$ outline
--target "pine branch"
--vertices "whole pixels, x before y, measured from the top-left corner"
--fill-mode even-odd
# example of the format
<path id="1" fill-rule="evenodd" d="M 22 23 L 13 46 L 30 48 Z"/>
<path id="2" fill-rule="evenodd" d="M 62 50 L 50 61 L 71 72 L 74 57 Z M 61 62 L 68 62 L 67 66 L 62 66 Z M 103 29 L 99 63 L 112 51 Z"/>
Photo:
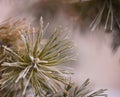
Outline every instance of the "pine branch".
<path id="1" fill-rule="evenodd" d="M 41 41 L 43 38 L 44 33 L 43 26 L 43 21 L 41 17 L 40 22 L 40 27 L 38 32 L 34 32 L 34 29 L 31 33 L 31 29 L 29 30 L 20 29 L 19 33 L 23 42 L 24 46 L 21 53 L 6 46 L 2 46 L 5 51 L 11 55 L 11 60 L 3 63 L 2 66 L 2 70 L 3 74 L 2 75 L 2 79 L 0 80 L 1 90 L 4 90 L 4 94 L 3 97 L 13 97 L 10 95 L 12 91 L 16 96 L 18 91 L 21 92 L 22 90 L 22 97 L 24 97 L 26 94 L 27 89 L 30 85 L 36 94 L 40 96 L 38 97 L 44 97 L 45 93 L 47 92 L 51 92 L 54 94 L 59 92 L 60 91 L 66 91 L 63 86 L 69 83 L 68 78 L 69 80 L 68 74 L 70 74 L 68 71 L 67 74 L 65 69 L 63 69 L 63 70 L 57 67 L 57 66 L 69 61 L 72 59 L 71 52 L 70 53 L 71 49 L 72 46 L 70 40 L 68 39 L 63 35 L 65 33 L 62 33 L 55 31 L 56 32 L 52 34 L 48 41 L 45 45 L 41 45 Z M 61 37 L 63 38 L 58 38 Z M 23 83 L 22 85 L 20 84 Z M 65 76 L 66 74 L 66 78 Z"/>

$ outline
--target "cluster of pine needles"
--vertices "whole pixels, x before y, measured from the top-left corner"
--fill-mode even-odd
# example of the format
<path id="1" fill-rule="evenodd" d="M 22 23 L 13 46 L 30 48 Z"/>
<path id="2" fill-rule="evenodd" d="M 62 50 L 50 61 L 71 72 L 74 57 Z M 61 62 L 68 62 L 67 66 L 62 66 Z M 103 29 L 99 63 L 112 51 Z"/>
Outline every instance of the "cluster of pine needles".
<path id="1" fill-rule="evenodd" d="M 120 33 L 119 35 L 120 29 L 120 18 L 119 20 L 120 14 L 120 0 L 82 0 L 80 4 L 80 2 L 76 3 L 79 4 L 80 7 L 78 7 L 81 12 L 81 14 L 83 17 L 83 18 L 87 20 L 88 23 L 88 20 L 92 20 L 91 21 L 89 28 L 93 31 L 94 31 L 99 28 L 101 27 L 106 31 L 104 32 L 111 33 L 112 33 L 113 37 L 113 41 L 112 46 L 113 50 L 116 51 L 120 45 Z"/>
<path id="2" fill-rule="evenodd" d="M 66 64 L 74 59 L 73 57 L 74 57 L 72 53 L 73 47 L 73 45 L 70 39 L 69 40 L 67 36 L 65 33 L 58 31 L 60 30 L 55 30 L 47 40 L 46 38 L 46 42 L 42 43 L 42 41 L 44 38 L 45 33 L 47 26 L 43 28 L 43 20 L 41 17 L 40 21 L 40 25 L 38 30 L 35 28 L 30 27 L 25 25 L 24 21 L 20 20 L 15 20 L 9 19 L 3 22 L 0 26 L 0 74 L 0 92 L 1 92 L 0 96 L 3 97 L 97 97 L 95 96 L 107 97 L 107 95 L 103 92 L 107 90 L 105 89 L 101 89 L 97 91 L 88 90 L 89 80 L 88 78 L 81 86 L 76 86 L 71 80 L 71 75 L 72 73 L 69 68 L 64 65 Z M 32 96 L 27 96 L 29 95 L 28 91 L 31 90 Z"/>

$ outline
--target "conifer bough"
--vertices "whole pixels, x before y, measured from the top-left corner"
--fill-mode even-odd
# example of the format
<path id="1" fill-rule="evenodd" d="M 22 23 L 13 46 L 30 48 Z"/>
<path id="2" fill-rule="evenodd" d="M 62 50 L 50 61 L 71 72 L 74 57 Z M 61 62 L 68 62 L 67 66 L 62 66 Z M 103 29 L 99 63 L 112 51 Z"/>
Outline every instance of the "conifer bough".
<path id="1" fill-rule="evenodd" d="M 2 72 L 3 70 L 2 78 L 0 81 L 1 86 L 1 90 L 8 90 L 4 93 L 3 97 L 6 97 L 10 95 L 9 93 L 14 92 L 14 96 L 13 94 L 14 97 L 17 93 L 22 91 L 22 93 L 21 97 L 24 97 L 26 93 L 28 87 L 32 87 L 35 92 L 35 94 L 39 95 L 41 97 L 45 97 L 43 96 L 47 93 L 57 93 L 64 90 L 63 87 L 64 84 L 68 84 L 68 80 L 67 76 L 64 76 L 68 73 L 65 69 L 63 70 L 59 68 L 56 66 L 64 63 L 72 59 L 72 58 L 69 53 L 69 51 L 71 48 L 71 43 L 62 33 L 55 31 L 48 40 L 46 44 L 45 45 L 41 45 L 41 41 L 43 37 L 44 32 L 43 27 L 43 21 L 41 17 L 40 22 L 40 27 L 38 32 L 35 32 L 34 28 L 32 32 L 28 29 L 29 30 L 24 30 L 20 29 L 19 33 L 24 44 L 24 47 L 23 47 L 21 52 L 15 51 L 8 47 L 4 45 L 2 45 L 2 46 L 6 52 L 10 54 L 11 56 L 8 61 L 3 63 L 2 66 Z M 62 39 L 59 38 L 61 35 Z"/>

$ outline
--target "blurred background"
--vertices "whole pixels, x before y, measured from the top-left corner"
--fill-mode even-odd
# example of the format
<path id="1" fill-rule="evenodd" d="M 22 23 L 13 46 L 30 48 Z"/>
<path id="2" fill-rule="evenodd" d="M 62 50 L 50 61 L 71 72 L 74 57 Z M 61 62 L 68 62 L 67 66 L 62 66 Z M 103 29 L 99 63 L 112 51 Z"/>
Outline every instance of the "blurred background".
<path id="1" fill-rule="evenodd" d="M 102 25 L 97 28 L 93 30 L 91 30 L 90 25 L 91 23 L 94 19 L 101 7 L 102 3 L 105 0 L 0 0 L 0 22 L 1 22 L 10 17 L 18 18 L 23 19 L 21 18 L 25 18 L 28 23 L 32 23 L 33 26 L 38 26 L 40 17 L 43 16 L 45 26 L 49 21 L 50 25 L 47 31 L 53 31 L 57 27 L 61 27 L 71 36 L 71 40 L 74 42 L 77 54 L 77 57 L 78 61 L 76 65 L 72 64 L 73 65 L 70 65 L 73 69 L 74 74 L 73 79 L 76 84 L 79 84 L 89 78 L 91 79 L 92 85 L 95 89 L 103 88 L 108 89 L 108 97 L 120 97 L 120 56 L 119 41 L 120 43 L 119 37 L 114 37 L 114 34 L 109 30 L 104 29 L 104 26 Z M 114 4 L 119 10 L 120 4 L 120 2 L 118 5 L 118 2 L 114 2 Z M 117 44 L 117 50 L 113 50 L 113 43 L 116 47 Z M 88 2 L 91 1 L 93 2 Z"/>

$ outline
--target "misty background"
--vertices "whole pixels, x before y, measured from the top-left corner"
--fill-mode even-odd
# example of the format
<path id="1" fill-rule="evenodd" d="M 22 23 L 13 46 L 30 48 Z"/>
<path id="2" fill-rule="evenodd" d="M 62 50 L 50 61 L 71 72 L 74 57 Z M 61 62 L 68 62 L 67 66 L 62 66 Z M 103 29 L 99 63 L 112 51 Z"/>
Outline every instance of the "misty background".
<path id="1" fill-rule="evenodd" d="M 62 1 L 56 0 L 0 0 L 0 22 L 10 17 L 21 18 L 25 18 L 28 22 L 33 24 L 33 26 L 38 26 L 39 20 L 40 17 L 43 16 L 44 22 L 45 24 L 50 23 L 49 30 L 50 31 L 54 31 L 54 28 L 60 26 L 68 33 L 70 33 L 71 39 L 74 42 L 77 54 L 77 57 L 78 61 L 76 65 L 71 65 L 73 69 L 74 74 L 73 79 L 74 80 L 76 84 L 80 84 L 86 80 L 86 79 L 90 77 L 92 86 L 96 89 L 103 88 L 108 89 L 108 97 L 120 97 L 120 52 L 119 47 L 116 52 L 113 52 L 111 45 L 113 40 L 112 34 L 108 33 L 105 33 L 104 29 L 102 26 L 99 28 L 93 31 L 90 30 L 89 26 L 90 22 L 90 18 L 89 18 L 85 21 L 81 19 L 79 10 L 76 10 L 76 7 L 73 5 L 80 0 L 60 0 Z"/>

